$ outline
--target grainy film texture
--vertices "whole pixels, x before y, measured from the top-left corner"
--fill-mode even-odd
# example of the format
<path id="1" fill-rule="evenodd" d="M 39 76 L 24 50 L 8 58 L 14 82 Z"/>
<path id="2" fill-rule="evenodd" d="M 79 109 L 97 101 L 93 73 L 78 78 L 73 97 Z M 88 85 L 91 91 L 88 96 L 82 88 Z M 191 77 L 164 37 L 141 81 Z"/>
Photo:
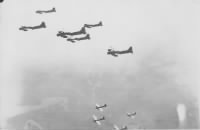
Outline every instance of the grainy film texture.
<path id="1" fill-rule="evenodd" d="M 145 129 L 199 129 L 200 117 L 199 111 L 200 109 L 199 57 L 200 31 L 200 0 L 194 0 L 77 0 L 6 0 L 0 4 L 0 59 L 1 57 L 0 68 L 1 81 L 0 90 L 0 124 L 1 130 L 122 130 Z"/>

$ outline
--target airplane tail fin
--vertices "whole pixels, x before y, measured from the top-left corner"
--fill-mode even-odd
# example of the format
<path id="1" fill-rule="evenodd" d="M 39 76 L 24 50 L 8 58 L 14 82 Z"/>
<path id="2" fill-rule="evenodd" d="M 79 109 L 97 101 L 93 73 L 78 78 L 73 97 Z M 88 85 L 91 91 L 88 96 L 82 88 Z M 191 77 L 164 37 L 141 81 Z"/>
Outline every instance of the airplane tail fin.
<path id="1" fill-rule="evenodd" d="M 56 12 L 56 10 L 54 6 L 52 10 L 54 12 Z"/>
<path id="2" fill-rule="evenodd" d="M 132 47 L 133 46 L 129 47 L 128 51 L 131 53 L 133 53 L 133 51 Z"/>
<path id="3" fill-rule="evenodd" d="M 86 36 L 87 39 L 90 39 L 90 35 L 88 33 Z"/>
<path id="4" fill-rule="evenodd" d="M 80 31 L 82 34 L 86 34 L 86 30 L 85 27 L 82 27 Z"/>
<path id="5" fill-rule="evenodd" d="M 102 21 L 100 21 L 99 24 L 101 26 L 103 26 Z"/>
<path id="6" fill-rule="evenodd" d="M 44 28 L 46 28 L 46 26 L 45 22 L 42 22 L 40 26 Z"/>

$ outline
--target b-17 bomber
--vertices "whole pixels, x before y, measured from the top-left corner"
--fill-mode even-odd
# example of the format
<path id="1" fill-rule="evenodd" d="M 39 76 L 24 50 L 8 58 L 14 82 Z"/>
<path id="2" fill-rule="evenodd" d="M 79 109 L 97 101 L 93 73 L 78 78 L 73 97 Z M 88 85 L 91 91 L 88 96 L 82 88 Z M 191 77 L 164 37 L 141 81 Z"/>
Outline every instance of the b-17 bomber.
<path id="1" fill-rule="evenodd" d="M 93 121 L 98 125 L 101 125 L 101 122 L 99 121 L 105 120 L 105 117 L 104 116 L 100 118 L 98 118 L 94 115 L 91 117 L 93 117 Z"/>
<path id="2" fill-rule="evenodd" d="M 103 26 L 102 21 L 98 22 L 100 23 L 94 24 L 84 24 L 84 27 L 89 28 L 97 27 L 102 26 Z"/>
<path id="3" fill-rule="evenodd" d="M 41 24 L 36 26 L 22 26 L 18 29 L 24 31 L 28 31 L 29 29 L 33 30 L 38 29 L 46 28 L 46 26 L 45 22 L 41 22 Z"/>
<path id="4" fill-rule="evenodd" d="M 108 49 L 108 50 L 107 54 L 110 55 L 115 56 L 113 57 L 118 57 L 118 55 L 122 54 L 126 54 L 131 53 L 132 55 L 133 52 L 132 47 L 130 47 L 126 50 L 121 51 L 117 51 L 112 49 Z"/>
<path id="5" fill-rule="evenodd" d="M 51 10 L 37 10 L 36 13 L 40 14 L 47 13 L 51 13 L 56 12 L 56 10 L 54 6 Z"/>

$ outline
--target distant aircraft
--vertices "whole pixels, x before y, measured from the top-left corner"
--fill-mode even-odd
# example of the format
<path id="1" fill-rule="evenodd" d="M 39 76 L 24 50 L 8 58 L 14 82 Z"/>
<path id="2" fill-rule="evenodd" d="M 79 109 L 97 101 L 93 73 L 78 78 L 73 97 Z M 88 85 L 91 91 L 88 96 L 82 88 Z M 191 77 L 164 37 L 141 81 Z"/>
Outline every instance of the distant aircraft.
<path id="1" fill-rule="evenodd" d="M 101 105 L 101 106 L 98 104 L 96 104 L 96 109 L 100 111 L 103 111 L 103 108 L 108 106 L 106 105 L 108 104 Z"/>
<path id="2" fill-rule="evenodd" d="M 75 38 L 73 39 L 79 41 L 84 40 L 90 40 L 90 35 L 88 34 L 87 34 L 83 37 Z"/>
<path id="3" fill-rule="evenodd" d="M 105 117 L 104 116 L 100 118 L 97 118 L 94 114 L 93 116 L 93 120 L 96 124 L 97 122 L 97 125 L 101 125 L 101 122 L 99 121 L 105 120 Z"/>
<path id="4" fill-rule="evenodd" d="M 122 126 L 124 127 L 120 128 L 116 125 L 114 125 L 114 129 L 117 130 L 128 130 L 128 127 L 126 126 Z"/>
<path id="5" fill-rule="evenodd" d="M 112 49 L 108 49 L 108 50 L 107 54 L 110 55 L 115 56 L 113 57 L 118 57 L 118 54 L 122 54 L 133 53 L 132 47 L 128 47 L 130 48 L 128 50 L 120 51 L 116 51 Z"/>
<path id="6" fill-rule="evenodd" d="M 45 13 L 49 13 L 56 12 L 56 9 L 54 7 L 50 10 L 45 10 L 47 11 L 43 10 L 37 10 L 36 13 L 40 14 Z"/>
<path id="7" fill-rule="evenodd" d="M 46 26 L 45 22 L 43 22 L 39 25 L 35 26 L 30 27 L 32 26 L 23 26 L 19 28 L 19 30 L 28 31 L 28 29 L 32 29 L 33 30 L 37 29 L 46 28 Z"/>
<path id="8" fill-rule="evenodd" d="M 84 27 L 82 27 L 81 30 L 74 32 L 67 32 L 59 31 L 57 35 L 58 37 L 61 36 L 62 37 L 67 35 L 72 36 L 77 35 L 86 34 L 86 31 Z"/>
<path id="9" fill-rule="evenodd" d="M 97 24 L 84 24 L 84 27 L 89 28 L 101 26 L 103 26 L 102 21 L 101 21 Z"/>
<path id="10" fill-rule="evenodd" d="M 136 114 L 136 112 L 132 112 L 134 113 L 127 113 L 127 116 L 133 119 L 135 118 Z"/>
<path id="11" fill-rule="evenodd" d="M 67 38 L 67 41 L 69 41 L 73 43 L 75 43 L 77 41 L 86 40 L 90 40 L 90 35 L 88 34 L 83 37 L 75 38 Z"/>

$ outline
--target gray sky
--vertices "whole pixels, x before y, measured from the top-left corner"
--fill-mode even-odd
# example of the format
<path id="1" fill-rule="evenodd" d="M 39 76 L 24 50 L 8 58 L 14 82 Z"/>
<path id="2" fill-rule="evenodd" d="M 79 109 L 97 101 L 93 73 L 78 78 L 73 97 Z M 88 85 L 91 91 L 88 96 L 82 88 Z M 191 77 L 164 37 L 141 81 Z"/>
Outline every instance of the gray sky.
<path id="1" fill-rule="evenodd" d="M 177 84 L 183 85 L 196 96 L 199 94 L 199 83 L 198 79 L 200 75 L 199 70 L 199 46 L 200 40 L 199 36 L 200 32 L 200 2 L 197 0 L 111 0 L 60 0 L 56 1 L 50 0 L 6 0 L 0 7 L 0 24 L 1 56 L 2 60 L 1 65 L 2 85 L 1 89 L 3 90 L 1 94 L 4 117 L 12 116 L 21 111 L 18 105 L 21 101 L 23 78 L 23 72 L 31 68 L 38 68 L 47 71 L 52 68 L 66 68 L 84 73 L 93 72 L 118 72 L 123 71 L 126 75 L 139 72 L 143 69 L 140 65 L 143 63 L 151 65 L 168 74 L 173 76 Z M 103 27 L 94 28 L 86 30 L 91 34 L 91 40 L 87 41 L 83 41 L 73 44 L 70 43 L 60 37 L 56 37 L 56 33 L 61 30 L 66 31 L 75 31 L 80 29 L 85 23 L 90 24 L 98 23 L 101 19 L 103 23 Z M 106 54 L 107 49 L 111 47 L 117 50 L 123 50 L 127 48 L 132 45 L 134 50 L 134 55 L 124 55 L 117 58 L 107 55 Z M 47 27 L 46 29 L 37 30 L 25 32 L 17 30 L 22 25 L 32 26 L 37 25 L 45 20 Z M 39 9 L 50 9 L 56 7 L 56 13 L 39 15 L 34 12 Z M 176 63 L 172 65 L 165 64 Z"/>

